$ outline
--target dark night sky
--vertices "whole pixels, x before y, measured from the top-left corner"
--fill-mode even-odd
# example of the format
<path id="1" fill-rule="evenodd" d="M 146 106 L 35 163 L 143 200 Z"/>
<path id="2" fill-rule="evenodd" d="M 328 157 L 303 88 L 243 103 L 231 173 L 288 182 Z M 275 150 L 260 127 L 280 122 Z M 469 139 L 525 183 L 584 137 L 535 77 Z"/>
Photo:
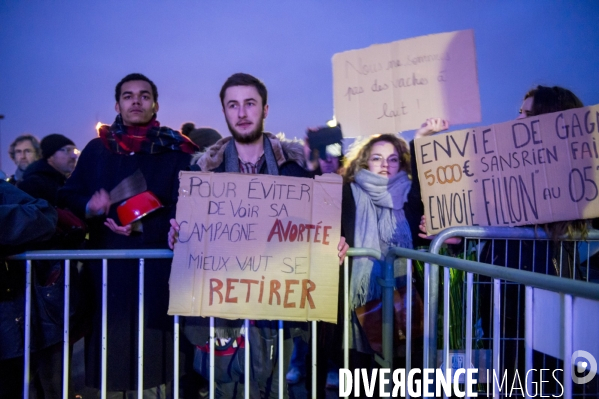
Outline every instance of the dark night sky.
<path id="1" fill-rule="evenodd" d="M 422 35 L 473 28 L 475 35 L 483 126 L 515 118 L 524 93 L 535 84 L 560 85 L 571 89 L 588 105 L 599 103 L 599 82 L 596 77 L 599 69 L 599 2 L 593 1 L 348 1 L 335 0 L 301 1 L 154 1 L 2 1 L 0 5 L 0 113 L 6 117 L 0 122 L 2 170 L 12 175 L 15 167 L 7 155 L 8 145 L 19 134 L 29 132 L 41 137 L 56 131 L 71 137 L 81 150 L 94 135 L 97 121 L 109 123 L 114 119 L 114 86 L 127 73 L 142 72 L 158 85 L 160 109 L 158 117 L 162 124 L 177 128 L 184 122 L 193 121 L 196 125 L 211 126 L 228 135 L 218 100 L 219 87 L 230 74 L 241 71 L 254 74 L 265 82 L 269 90 L 270 111 L 266 124 L 268 130 L 302 138 L 306 127 L 325 123 L 333 114 L 331 58 L 335 53 Z"/>

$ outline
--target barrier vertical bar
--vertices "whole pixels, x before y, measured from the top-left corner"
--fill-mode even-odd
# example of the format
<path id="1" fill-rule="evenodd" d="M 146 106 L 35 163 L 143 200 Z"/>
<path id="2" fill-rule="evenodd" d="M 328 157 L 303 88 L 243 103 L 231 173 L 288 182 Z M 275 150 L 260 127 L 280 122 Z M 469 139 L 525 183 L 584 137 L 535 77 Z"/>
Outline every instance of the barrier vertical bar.
<path id="1" fill-rule="evenodd" d="M 174 350 L 174 363 L 173 368 L 174 372 L 173 391 L 174 398 L 179 398 L 179 341 L 180 337 L 179 334 L 180 328 L 179 319 L 179 315 L 175 315 L 174 318 L 174 346 L 173 344 Z"/>
<path id="2" fill-rule="evenodd" d="M 283 378 L 284 370 L 284 338 L 283 321 L 279 319 L 278 332 L 278 364 L 279 366 L 277 371 L 278 373 L 278 386 L 279 398 L 283 398 L 283 390 L 284 382 Z"/>
<path id="3" fill-rule="evenodd" d="M 24 348 L 24 364 L 23 387 L 24 398 L 29 398 L 30 363 L 31 335 L 30 336 L 31 324 L 31 312 L 32 268 L 32 264 L 31 260 L 27 260 L 26 263 L 25 286 L 25 296 L 24 323 L 25 327 Z"/>
<path id="4" fill-rule="evenodd" d="M 493 372 L 496 371 L 501 374 L 500 365 L 500 334 L 501 328 L 500 324 L 501 306 L 501 281 L 498 279 L 493 279 L 493 339 L 492 343 L 493 347 Z M 493 398 L 499 398 L 499 392 L 495 392 L 495 384 L 493 390 L 494 393 Z M 528 306 L 527 302 L 526 306 Z"/>
<path id="5" fill-rule="evenodd" d="M 430 301 L 425 300 L 430 298 L 431 291 L 430 284 L 430 264 L 425 262 L 424 267 L 424 295 L 425 299 L 424 303 L 424 330 L 423 355 L 423 368 L 429 368 L 433 367 L 429 364 L 431 345 L 431 336 L 434 332 L 436 335 L 436 330 L 431 330 L 430 318 L 431 314 Z"/>
<path id="6" fill-rule="evenodd" d="M 249 337 L 250 333 L 249 328 L 250 326 L 249 319 L 245 319 L 244 325 L 245 327 L 245 347 L 244 370 L 244 395 L 245 399 L 250 399 L 250 365 L 251 361 L 250 356 L 250 348 Z"/>
<path id="7" fill-rule="evenodd" d="M 578 250 L 578 244 L 575 242 L 573 246 L 574 247 L 573 250 L 574 250 L 573 259 L 580 259 L 579 257 Z M 572 279 L 576 279 L 576 276 L 577 264 L 573 264 L 575 265 L 572 265 Z M 582 275 L 581 278 L 583 277 Z"/>
<path id="8" fill-rule="evenodd" d="M 435 333 L 430 334 L 429 341 L 429 348 L 427 362 L 428 366 L 423 367 L 436 368 L 437 350 L 437 340 L 438 318 L 439 285 L 439 266 L 435 264 L 431 264 L 429 267 L 429 303 L 429 329 L 424 329 L 428 333 L 432 331 Z"/>
<path id="9" fill-rule="evenodd" d="M 64 275 L 64 309 L 63 313 L 64 317 L 63 351 L 63 380 L 62 384 L 63 394 L 63 399 L 68 399 L 69 387 L 69 372 L 70 368 L 69 364 L 70 344 L 70 267 L 70 260 L 65 258 Z"/>
<path id="10" fill-rule="evenodd" d="M 562 277 L 563 271 L 563 266 L 562 262 L 563 256 L 563 243 L 564 242 L 560 241 L 559 258 L 559 277 Z"/>
<path id="11" fill-rule="evenodd" d="M 508 293 L 507 288 L 508 284 L 507 281 L 504 281 L 503 286 L 503 308 L 507 310 L 507 301 Z M 502 324 L 500 320 L 500 325 L 504 333 L 505 333 L 507 323 L 506 320 L 506 315 L 504 311 L 501 317 L 502 321 Z M 505 341 L 503 345 L 500 344 L 501 350 L 501 358 L 504 359 L 504 369 L 506 368 L 505 363 L 506 344 Z M 509 259 L 508 254 L 508 250 L 509 244 L 506 240 L 505 251 L 505 260 Z"/>
<path id="12" fill-rule="evenodd" d="M 525 364 L 525 370 L 532 370 L 533 366 L 533 327 L 533 317 L 534 291 L 532 287 L 528 286 L 525 289 Z M 532 392 L 532 379 L 526 378 L 526 397 L 530 397 L 527 392 Z"/>
<path id="13" fill-rule="evenodd" d="M 472 361 L 472 338 L 473 316 L 473 273 L 467 272 L 467 287 L 466 296 L 467 300 L 466 307 L 466 332 L 465 355 L 465 362 L 464 367 L 467 369 L 471 367 Z M 470 383 L 469 380 L 465 374 L 464 380 L 467 387 Z"/>
<path id="14" fill-rule="evenodd" d="M 143 398 L 143 380 L 144 358 L 143 354 L 144 342 L 144 293 L 144 281 L 145 263 L 143 258 L 139 258 L 139 277 L 138 320 L 138 390 L 138 398 Z"/>
<path id="15" fill-rule="evenodd" d="M 444 307 L 443 312 L 443 367 L 442 371 L 447 379 L 447 372 L 452 369 L 449 365 L 449 358 L 450 342 L 449 338 L 450 324 L 450 280 L 451 282 L 450 273 L 451 269 L 447 267 L 444 267 L 444 275 L 443 298 L 443 303 Z M 443 398 L 448 398 L 444 391 Z"/>
<path id="16" fill-rule="evenodd" d="M 343 286 L 344 291 L 343 298 L 343 304 L 344 308 L 343 315 L 344 315 L 343 322 L 343 361 L 345 369 L 349 369 L 349 321 L 348 323 L 349 315 L 349 258 L 348 256 L 344 259 Z M 344 372 L 344 386 L 348 387 L 347 377 Z"/>
<path id="17" fill-rule="evenodd" d="M 586 255 L 587 263 L 586 272 L 586 276 L 585 281 L 589 282 L 590 270 L 590 249 L 591 247 L 590 242 L 587 241 L 587 248 Z"/>
<path id="18" fill-rule="evenodd" d="M 209 398 L 214 399 L 215 397 L 215 336 L 215 328 L 214 324 L 215 318 L 210 316 L 209 321 L 210 324 L 209 339 L 210 354 L 209 359 Z"/>
<path id="19" fill-rule="evenodd" d="M 384 364 L 381 366 L 384 368 L 393 369 L 393 355 L 394 325 L 394 288 L 395 284 L 394 273 L 394 266 L 395 256 L 390 255 L 385 258 L 384 269 L 384 281 L 382 281 L 382 310 L 383 314 L 382 321 L 382 348 Z M 391 384 L 387 384 L 383 389 L 384 392 L 391 393 Z"/>
<path id="20" fill-rule="evenodd" d="M 518 288 L 517 297 L 517 301 L 516 312 L 517 316 L 515 322 L 516 320 L 516 331 L 514 339 L 516 343 L 515 349 L 515 358 L 517 359 L 521 357 L 520 351 L 520 347 L 517 343 L 521 338 L 520 331 L 521 331 L 520 324 L 522 317 L 520 316 L 520 312 L 522 308 L 521 294 L 521 290 Z M 522 270 L 523 266 L 522 256 L 522 240 L 519 240 L 518 268 L 518 269 Z M 506 265 L 509 258 L 506 257 Z M 506 282 L 506 286 L 511 283 Z M 507 294 L 507 287 L 506 289 L 506 296 Z"/>
<path id="21" fill-rule="evenodd" d="M 107 259 L 102 259 L 102 334 L 101 370 L 101 380 L 100 389 L 101 399 L 106 399 L 107 391 L 106 392 L 107 380 L 107 343 L 107 288 L 108 282 Z"/>
<path id="22" fill-rule="evenodd" d="M 406 370 L 410 371 L 411 367 L 411 363 L 412 321 L 412 305 L 413 307 L 412 298 L 413 291 L 412 282 L 412 259 L 407 259 L 406 282 L 407 283 L 406 290 L 407 294 L 406 325 Z"/>
<path id="23" fill-rule="evenodd" d="M 317 344 L 316 346 L 317 340 L 317 321 L 312 321 L 312 361 L 312 398 L 317 398 Z"/>
<path id="24" fill-rule="evenodd" d="M 501 280 L 495 278 L 493 281 L 494 296 L 493 309 L 493 365 L 493 370 L 497 370 L 501 375 L 500 363 L 501 353 Z M 491 242 L 491 263 L 494 263 L 495 255 L 495 242 L 494 238 Z M 501 392 L 495 392 L 496 385 L 493 385 L 494 399 L 499 399 Z M 507 259 L 507 255 L 508 245 L 506 240 L 505 251 L 505 259 Z M 477 261 L 480 261 L 480 251 L 477 251 Z M 479 247 L 480 245 L 480 239 L 478 239 Z M 495 384 L 495 379 L 491 381 Z M 497 382 L 497 387 L 499 387 L 499 382 Z M 489 386 L 488 381 L 486 386 Z"/>
<path id="25" fill-rule="evenodd" d="M 549 255 L 550 251 L 550 246 L 548 245 L 546 245 L 546 255 L 545 253 L 546 259 L 546 269 L 545 274 L 550 274 L 549 271 L 549 262 L 551 258 Z"/>
<path id="26" fill-rule="evenodd" d="M 572 397 L 573 390 L 572 383 L 573 385 L 572 374 L 573 365 L 571 359 L 573 352 L 573 331 L 572 333 L 573 325 L 573 310 L 572 295 L 563 294 L 564 321 L 562 325 L 563 331 L 562 330 L 563 342 L 563 362 L 564 374 L 564 398 L 569 399 Z"/>

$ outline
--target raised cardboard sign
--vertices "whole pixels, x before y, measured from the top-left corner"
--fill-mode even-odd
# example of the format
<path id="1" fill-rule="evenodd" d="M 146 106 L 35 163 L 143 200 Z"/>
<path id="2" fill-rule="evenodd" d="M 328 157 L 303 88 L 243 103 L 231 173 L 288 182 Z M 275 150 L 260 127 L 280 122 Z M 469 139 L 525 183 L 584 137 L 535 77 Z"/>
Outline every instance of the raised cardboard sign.
<path id="1" fill-rule="evenodd" d="M 530 225 L 558 221 L 593 218 L 599 216 L 599 150 L 599 104 L 595 106 L 536 116 L 493 125 L 452 132 L 419 139 L 415 142 L 418 172 L 427 222 L 427 232 L 433 234 L 451 226 L 511 226 Z"/>
<path id="2" fill-rule="evenodd" d="M 342 181 L 340 175 L 328 174 L 311 179 L 279 176 L 220 173 L 181 172 L 176 219 L 180 225 L 179 239 L 175 246 L 170 282 L 170 299 L 168 313 L 189 316 L 213 316 L 230 319 L 307 320 L 337 321 L 338 260 L 337 247 L 340 236 L 341 194 Z"/>
<path id="3" fill-rule="evenodd" d="M 441 117 L 455 124 L 480 122 L 481 116 L 473 30 L 466 30 L 418 37 L 385 44 L 378 44 L 362 49 L 338 53 L 333 56 L 333 91 L 335 116 L 341 125 L 346 137 L 369 136 L 373 134 L 392 133 L 419 128 L 426 119 L 432 117 Z"/>

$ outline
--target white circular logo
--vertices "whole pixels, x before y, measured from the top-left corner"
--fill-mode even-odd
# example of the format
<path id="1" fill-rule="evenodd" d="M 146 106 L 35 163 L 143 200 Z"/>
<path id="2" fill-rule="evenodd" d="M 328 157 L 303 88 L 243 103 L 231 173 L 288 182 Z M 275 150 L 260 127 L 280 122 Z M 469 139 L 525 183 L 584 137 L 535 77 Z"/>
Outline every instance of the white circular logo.
<path id="1" fill-rule="evenodd" d="M 574 383 L 579 384 L 585 384 L 590 381 L 594 378 L 597 372 L 597 362 L 593 355 L 586 351 L 582 350 L 578 350 L 573 353 L 571 357 L 572 373 L 572 379 Z M 590 370 L 587 375 L 582 377 L 578 377 L 577 374 L 582 374 L 590 365 Z"/>

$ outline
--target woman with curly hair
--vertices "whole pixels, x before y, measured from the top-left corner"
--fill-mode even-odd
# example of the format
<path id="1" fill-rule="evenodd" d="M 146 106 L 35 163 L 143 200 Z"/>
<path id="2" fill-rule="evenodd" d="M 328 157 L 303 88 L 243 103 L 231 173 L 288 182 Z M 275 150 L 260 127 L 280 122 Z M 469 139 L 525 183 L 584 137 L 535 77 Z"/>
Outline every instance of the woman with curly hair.
<path id="1" fill-rule="evenodd" d="M 377 259 L 369 257 L 354 257 L 350 259 L 350 271 L 349 304 L 351 312 L 350 329 L 350 369 L 379 367 L 374 362 L 374 352 L 357 318 L 355 310 L 372 300 L 380 299 L 382 295 L 381 287 L 377 279 L 383 277 L 382 261 L 391 247 L 412 248 L 419 245 L 418 228 L 423 209 L 416 169 L 413 143 L 408 144 L 405 140 L 394 134 L 379 134 L 360 142 L 351 149 L 345 161 L 345 165 L 342 207 L 342 233 L 351 247 L 380 250 L 383 258 Z M 416 139 L 448 128 L 447 122 L 441 119 L 428 119 L 416 133 Z M 396 286 L 405 285 L 406 260 L 394 264 L 394 271 Z M 341 328 L 338 328 L 336 342 L 341 342 Z M 342 314 L 340 310 L 338 326 L 342 324 Z M 423 323 L 415 316 L 412 323 Z M 399 356 L 406 356 L 401 353 L 395 353 Z"/>

